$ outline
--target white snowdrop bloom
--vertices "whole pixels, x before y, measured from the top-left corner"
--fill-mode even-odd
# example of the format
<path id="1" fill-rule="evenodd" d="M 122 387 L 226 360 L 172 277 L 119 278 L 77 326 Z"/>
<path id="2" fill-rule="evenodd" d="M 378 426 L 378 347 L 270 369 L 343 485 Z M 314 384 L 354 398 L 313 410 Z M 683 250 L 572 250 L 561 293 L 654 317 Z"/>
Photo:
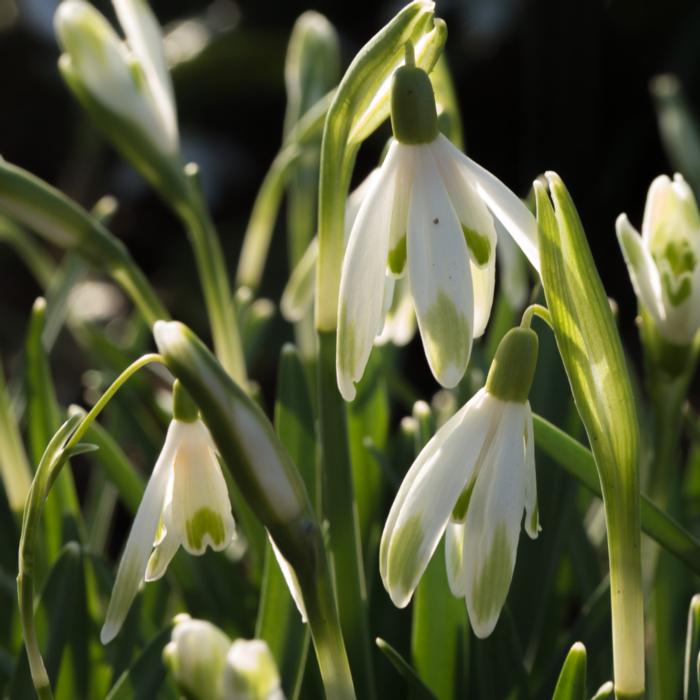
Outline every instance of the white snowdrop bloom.
<path id="1" fill-rule="evenodd" d="M 102 643 L 108 643 L 116 636 L 142 583 L 160 578 L 181 544 L 190 554 L 201 555 L 209 545 L 219 552 L 229 545 L 235 530 L 227 486 L 217 458 L 215 444 L 207 428 L 199 418 L 196 407 L 184 393 L 184 389 L 177 381 L 174 386 L 174 417 L 170 424 L 163 447 L 146 487 L 132 526 L 118 570 L 101 637 Z"/>
<path id="2" fill-rule="evenodd" d="M 518 328 L 507 333 L 498 349 L 485 386 L 459 411 L 443 425 L 423 449 L 405 476 L 388 516 L 380 544 L 380 572 L 385 587 L 396 607 L 406 607 L 444 532 L 448 582 L 453 595 L 465 598 L 472 627 L 477 636 L 486 638 L 494 629 L 507 595 L 514 570 L 521 525 L 525 514 L 525 530 L 531 538 L 536 538 L 539 530 L 532 418 L 528 397 L 537 358 L 537 337 L 530 329 Z"/>
<path id="3" fill-rule="evenodd" d="M 224 700 L 284 700 L 285 696 L 282 690 L 279 673 L 273 656 L 268 646 L 263 640 L 255 639 L 251 640 L 237 639 L 229 649 L 224 670 L 223 691 Z"/>
<path id="4" fill-rule="evenodd" d="M 223 691 L 223 675 L 227 654 L 231 646 L 231 639 L 220 629 L 206 620 L 194 619 L 184 613 L 175 617 L 170 641 L 163 650 L 163 660 L 170 669 L 179 687 L 187 692 L 188 697 L 198 700 L 221 700 Z"/>
<path id="5" fill-rule="evenodd" d="M 473 338 L 482 336 L 489 317 L 494 294 L 496 235 L 494 216 L 514 239 L 538 271 L 537 222 L 519 198 L 494 176 L 463 154 L 438 131 L 435 97 L 427 73 L 409 64 L 395 71 L 392 90 L 392 124 L 394 136 L 377 178 L 371 183 L 352 227 L 342 266 L 338 312 L 337 379 L 340 392 L 347 401 L 355 397 L 355 383 L 362 377 L 375 337 L 384 324 L 386 274 L 396 277 L 407 276 L 423 344 L 431 371 L 442 386 L 454 387 L 464 374 L 470 355 Z"/>
<path id="6" fill-rule="evenodd" d="M 693 192 L 679 173 L 671 180 L 663 174 L 652 182 L 647 196 L 641 235 L 633 228 L 625 214 L 619 216 L 616 223 L 617 234 L 638 300 L 651 316 L 661 336 L 670 343 L 688 346 L 694 339 L 700 326 L 700 215 Z"/>
<path id="7" fill-rule="evenodd" d="M 61 58 L 61 68 L 71 82 L 77 85 L 108 112 L 128 121 L 131 126 L 142 131 L 153 144 L 165 153 L 173 154 L 178 151 L 179 137 L 173 89 L 164 54 L 161 33 L 157 21 L 145 0 L 114 0 L 114 7 L 126 36 L 126 42 L 122 41 L 102 14 L 85 0 L 64 0 L 58 7 L 54 18 L 55 30 L 60 44 L 65 53 Z"/>

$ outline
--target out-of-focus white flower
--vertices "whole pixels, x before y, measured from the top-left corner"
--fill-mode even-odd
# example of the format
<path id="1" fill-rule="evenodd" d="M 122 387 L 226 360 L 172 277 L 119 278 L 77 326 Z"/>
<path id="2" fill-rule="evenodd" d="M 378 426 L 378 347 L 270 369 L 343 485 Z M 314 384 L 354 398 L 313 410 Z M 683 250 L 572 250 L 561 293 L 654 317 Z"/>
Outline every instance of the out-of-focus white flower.
<path id="1" fill-rule="evenodd" d="M 467 404 L 443 425 L 420 453 L 404 478 L 386 522 L 380 545 L 380 572 L 385 587 L 396 606 L 406 607 L 444 532 L 448 582 L 453 595 L 465 598 L 471 624 L 477 636 L 486 637 L 492 632 L 506 598 L 514 569 L 523 513 L 525 530 L 531 538 L 536 538 L 539 530 L 532 416 L 528 398 L 537 356 L 537 337 L 531 330 L 519 328 L 510 331 L 501 342 L 484 389 L 477 392 Z"/>
<path id="2" fill-rule="evenodd" d="M 700 326 L 700 216 L 694 195 L 681 175 L 676 174 L 672 180 L 663 174 L 652 182 L 647 197 L 641 235 L 633 228 L 625 214 L 619 216 L 616 223 L 617 234 L 635 291 L 639 301 L 651 316 L 661 336 L 671 343 L 688 346 L 694 339 Z"/>
<path id="3" fill-rule="evenodd" d="M 223 683 L 223 697 L 227 700 L 284 700 L 285 696 L 281 688 L 279 673 L 274 659 L 266 643 L 258 639 L 248 640 L 238 639 L 233 644 L 227 654 Z"/>
<path id="4" fill-rule="evenodd" d="M 175 387 L 174 417 L 169 427 L 163 447 L 147 485 L 132 526 L 118 570 L 104 625 L 101 632 L 101 641 L 106 644 L 116 636 L 142 583 L 160 578 L 181 544 L 190 554 L 201 555 L 209 546 L 218 551 L 225 549 L 232 539 L 235 528 L 227 486 L 216 455 L 216 447 L 207 428 L 197 416 L 196 407 L 182 407 L 189 398 L 177 399 L 182 390 L 177 381 Z"/>
<path id="5" fill-rule="evenodd" d="M 126 43 L 121 40 L 104 17 L 91 5 L 83 0 L 64 0 L 58 7 L 54 18 L 55 30 L 64 53 L 61 59 L 61 68 L 108 112 L 128 121 L 133 128 L 139 129 L 163 152 L 173 154 L 178 150 L 179 138 L 173 89 L 164 54 L 160 28 L 146 0 L 114 0 L 113 5 L 126 36 Z"/>
<path id="6" fill-rule="evenodd" d="M 433 375 L 443 386 L 452 387 L 459 382 L 468 364 L 473 338 L 482 335 L 490 314 L 494 291 L 496 236 L 493 216 L 497 218 L 538 269 L 537 222 L 518 197 L 494 176 L 464 155 L 438 131 L 434 93 L 426 72 L 409 64 L 395 72 L 392 90 L 392 122 L 394 138 L 376 179 L 370 184 L 351 231 L 342 266 L 338 311 L 337 376 L 340 392 L 347 401 L 355 397 L 355 383 L 362 377 L 373 342 L 384 324 L 386 273 L 399 278 L 407 273 L 423 345 Z"/>
<path id="7" fill-rule="evenodd" d="M 186 614 L 176 616 L 170 642 L 163 648 L 163 658 L 166 664 L 170 668 L 179 687 L 188 693 L 188 696 L 200 700 L 220 700 L 223 696 L 223 677 L 227 654 L 231 646 L 231 639 L 216 626 L 205 620 L 193 619 Z"/>

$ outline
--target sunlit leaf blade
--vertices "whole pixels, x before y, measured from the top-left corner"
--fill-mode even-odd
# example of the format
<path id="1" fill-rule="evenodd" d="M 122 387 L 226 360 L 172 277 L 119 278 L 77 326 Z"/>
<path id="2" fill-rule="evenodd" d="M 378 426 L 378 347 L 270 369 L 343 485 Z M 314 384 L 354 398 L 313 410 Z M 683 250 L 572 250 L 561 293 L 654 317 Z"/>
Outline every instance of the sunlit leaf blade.
<path id="1" fill-rule="evenodd" d="M 554 209 L 544 186 L 539 180 L 534 183 L 540 234 L 541 275 L 546 298 L 558 347 L 569 381 L 576 406 L 589 438 L 599 475 L 604 498 L 610 564 L 614 675 L 617 693 L 640 698 L 644 691 L 644 610 L 641 583 L 640 500 L 638 465 L 639 429 L 629 375 L 611 310 L 578 214 L 567 190 L 556 173 L 548 172 L 547 179 Z"/>
<path id="2" fill-rule="evenodd" d="M 276 559 L 268 542 L 265 557 L 265 563 L 255 636 L 266 641 L 277 663 L 282 681 L 282 686 L 288 698 L 299 697 L 308 650 L 309 635 L 288 589 Z M 278 377 L 277 399 L 275 406 L 275 427 L 281 441 L 299 468 L 313 502 L 317 493 L 315 467 L 315 444 L 313 416 L 303 368 L 296 349 L 286 344 L 281 353 Z"/>
<path id="3" fill-rule="evenodd" d="M 378 648 L 385 656 L 403 678 L 407 684 L 414 697 L 424 700 L 437 700 L 435 695 L 425 685 L 421 680 L 414 669 L 410 665 L 393 646 L 381 638 L 377 638 L 376 643 Z"/>
<path id="4" fill-rule="evenodd" d="M 578 642 L 573 645 L 568 654 L 562 669 L 553 695 L 551 700 L 586 700 L 586 684 L 587 662 L 586 650 L 583 644 Z"/>

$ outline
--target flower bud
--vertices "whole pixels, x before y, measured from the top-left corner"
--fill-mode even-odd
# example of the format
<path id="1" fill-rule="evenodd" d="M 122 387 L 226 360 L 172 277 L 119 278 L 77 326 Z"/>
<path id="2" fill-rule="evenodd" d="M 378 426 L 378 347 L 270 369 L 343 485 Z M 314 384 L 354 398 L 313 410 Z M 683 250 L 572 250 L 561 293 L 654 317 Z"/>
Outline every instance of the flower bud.
<path id="1" fill-rule="evenodd" d="M 224 670 L 223 691 L 225 700 L 283 700 L 284 695 L 281 689 L 279 673 L 274 659 L 267 644 L 263 641 L 258 639 L 248 640 L 238 639 L 231 646 L 226 658 L 226 665 Z"/>
<path id="2" fill-rule="evenodd" d="M 205 620 L 191 619 L 186 613 L 176 617 L 170 641 L 163 650 L 163 660 L 173 673 L 176 682 L 182 691 L 196 700 L 215 700 L 223 698 L 222 689 L 224 669 L 228 652 L 231 646 L 231 640 L 217 627 Z"/>
<path id="3" fill-rule="evenodd" d="M 164 125 L 149 87 L 142 64 L 130 54 L 127 48 L 107 21 L 93 6 L 82 0 L 66 0 L 58 6 L 54 20 L 56 33 L 64 54 L 61 59 L 61 69 L 94 100 L 109 113 L 129 122 L 130 126 L 145 132 L 151 142 L 164 152 L 175 152 L 177 148 Z"/>
<path id="4" fill-rule="evenodd" d="M 655 329 L 663 342 L 682 347 L 691 345 L 700 326 L 700 216 L 695 199 L 689 185 L 678 173 L 672 181 L 666 176 L 659 176 L 653 182 L 648 192 L 641 237 L 623 213 L 616 222 L 618 237 L 636 294 L 644 311 L 648 313 Z"/>

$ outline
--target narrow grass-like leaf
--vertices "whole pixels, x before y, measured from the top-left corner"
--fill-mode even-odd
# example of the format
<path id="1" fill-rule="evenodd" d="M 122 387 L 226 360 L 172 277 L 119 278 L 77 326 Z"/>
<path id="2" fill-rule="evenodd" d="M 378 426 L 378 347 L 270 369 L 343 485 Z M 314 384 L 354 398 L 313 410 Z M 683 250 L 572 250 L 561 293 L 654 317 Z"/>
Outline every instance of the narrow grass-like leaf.
<path id="1" fill-rule="evenodd" d="M 586 650 L 583 644 L 576 642 L 571 648 L 567 656 L 563 666 L 553 695 L 551 700 L 586 700 L 586 689 L 587 659 Z"/>
<path id="2" fill-rule="evenodd" d="M 551 172 L 547 174 L 554 210 L 542 182 L 535 182 L 543 285 L 557 343 L 579 413 L 586 429 L 598 469 L 605 505 L 611 575 L 611 604 L 613 616 L 613 643 L 616 692 L 633 698 L 641 696 L 644 690 L 644 616 L 641 580 L 640 500 L 638 466 L 639 430 L 630 380 L 615 322 L 580 220 L 567 190 L 557 175 Z"/>
<path id="3" fill-rule="evenodd" d="M 168 625 L 150 642 L 129 668 L 123 673 L 109 692 L 104 700 L 150 700 L 154 698 L 177 698 L 177 694 L 171 686 L 163 686 L 167 671 L 162 660 L 163 649 L 170 639 L 172 625 Z"/>
<path id="4" fill-rule="evenodd" d="M 277 663 L 286 696 L 291 699 L 299 697 L 308 649 L 309 635 L 292 598 L 272 549 L 268 543 L 265 556 L 265 566 L 255 636 L 266 641 Z M 303 368 L 296 349 L 286 344 L 281 353 L 278 377 L 277 397 L 275 407 L 275 427 L 281 441 L 299 468 L 313 502 L 318 491 L 316 486 L 315 445 L 313 414 Z"/>
<path id="5" fill-rule="evenodd" d="M 538 415 L 533 415 L 536 446 L 542 450 L 590 491 L 600 497 L 602 493 L 595 466 L 595 461 L 590 451 L 580 443 L 561 430 Z M 695 573 L 700 574 L 700 541 L 646 497 L 641 496 L 641 524 L 643 531 L 660 545 L 689 566 Z"/>
<path id="6" fill-rule="evenodd" d="M 414 697 L 424 700 L 437 700 L 435 695 L 431 691 L 421 680 L 417 673 L 393 646 L 381 638 L 376 638 L 376 645 L 407 683 L 409 690 L 413 693 Z"/>

